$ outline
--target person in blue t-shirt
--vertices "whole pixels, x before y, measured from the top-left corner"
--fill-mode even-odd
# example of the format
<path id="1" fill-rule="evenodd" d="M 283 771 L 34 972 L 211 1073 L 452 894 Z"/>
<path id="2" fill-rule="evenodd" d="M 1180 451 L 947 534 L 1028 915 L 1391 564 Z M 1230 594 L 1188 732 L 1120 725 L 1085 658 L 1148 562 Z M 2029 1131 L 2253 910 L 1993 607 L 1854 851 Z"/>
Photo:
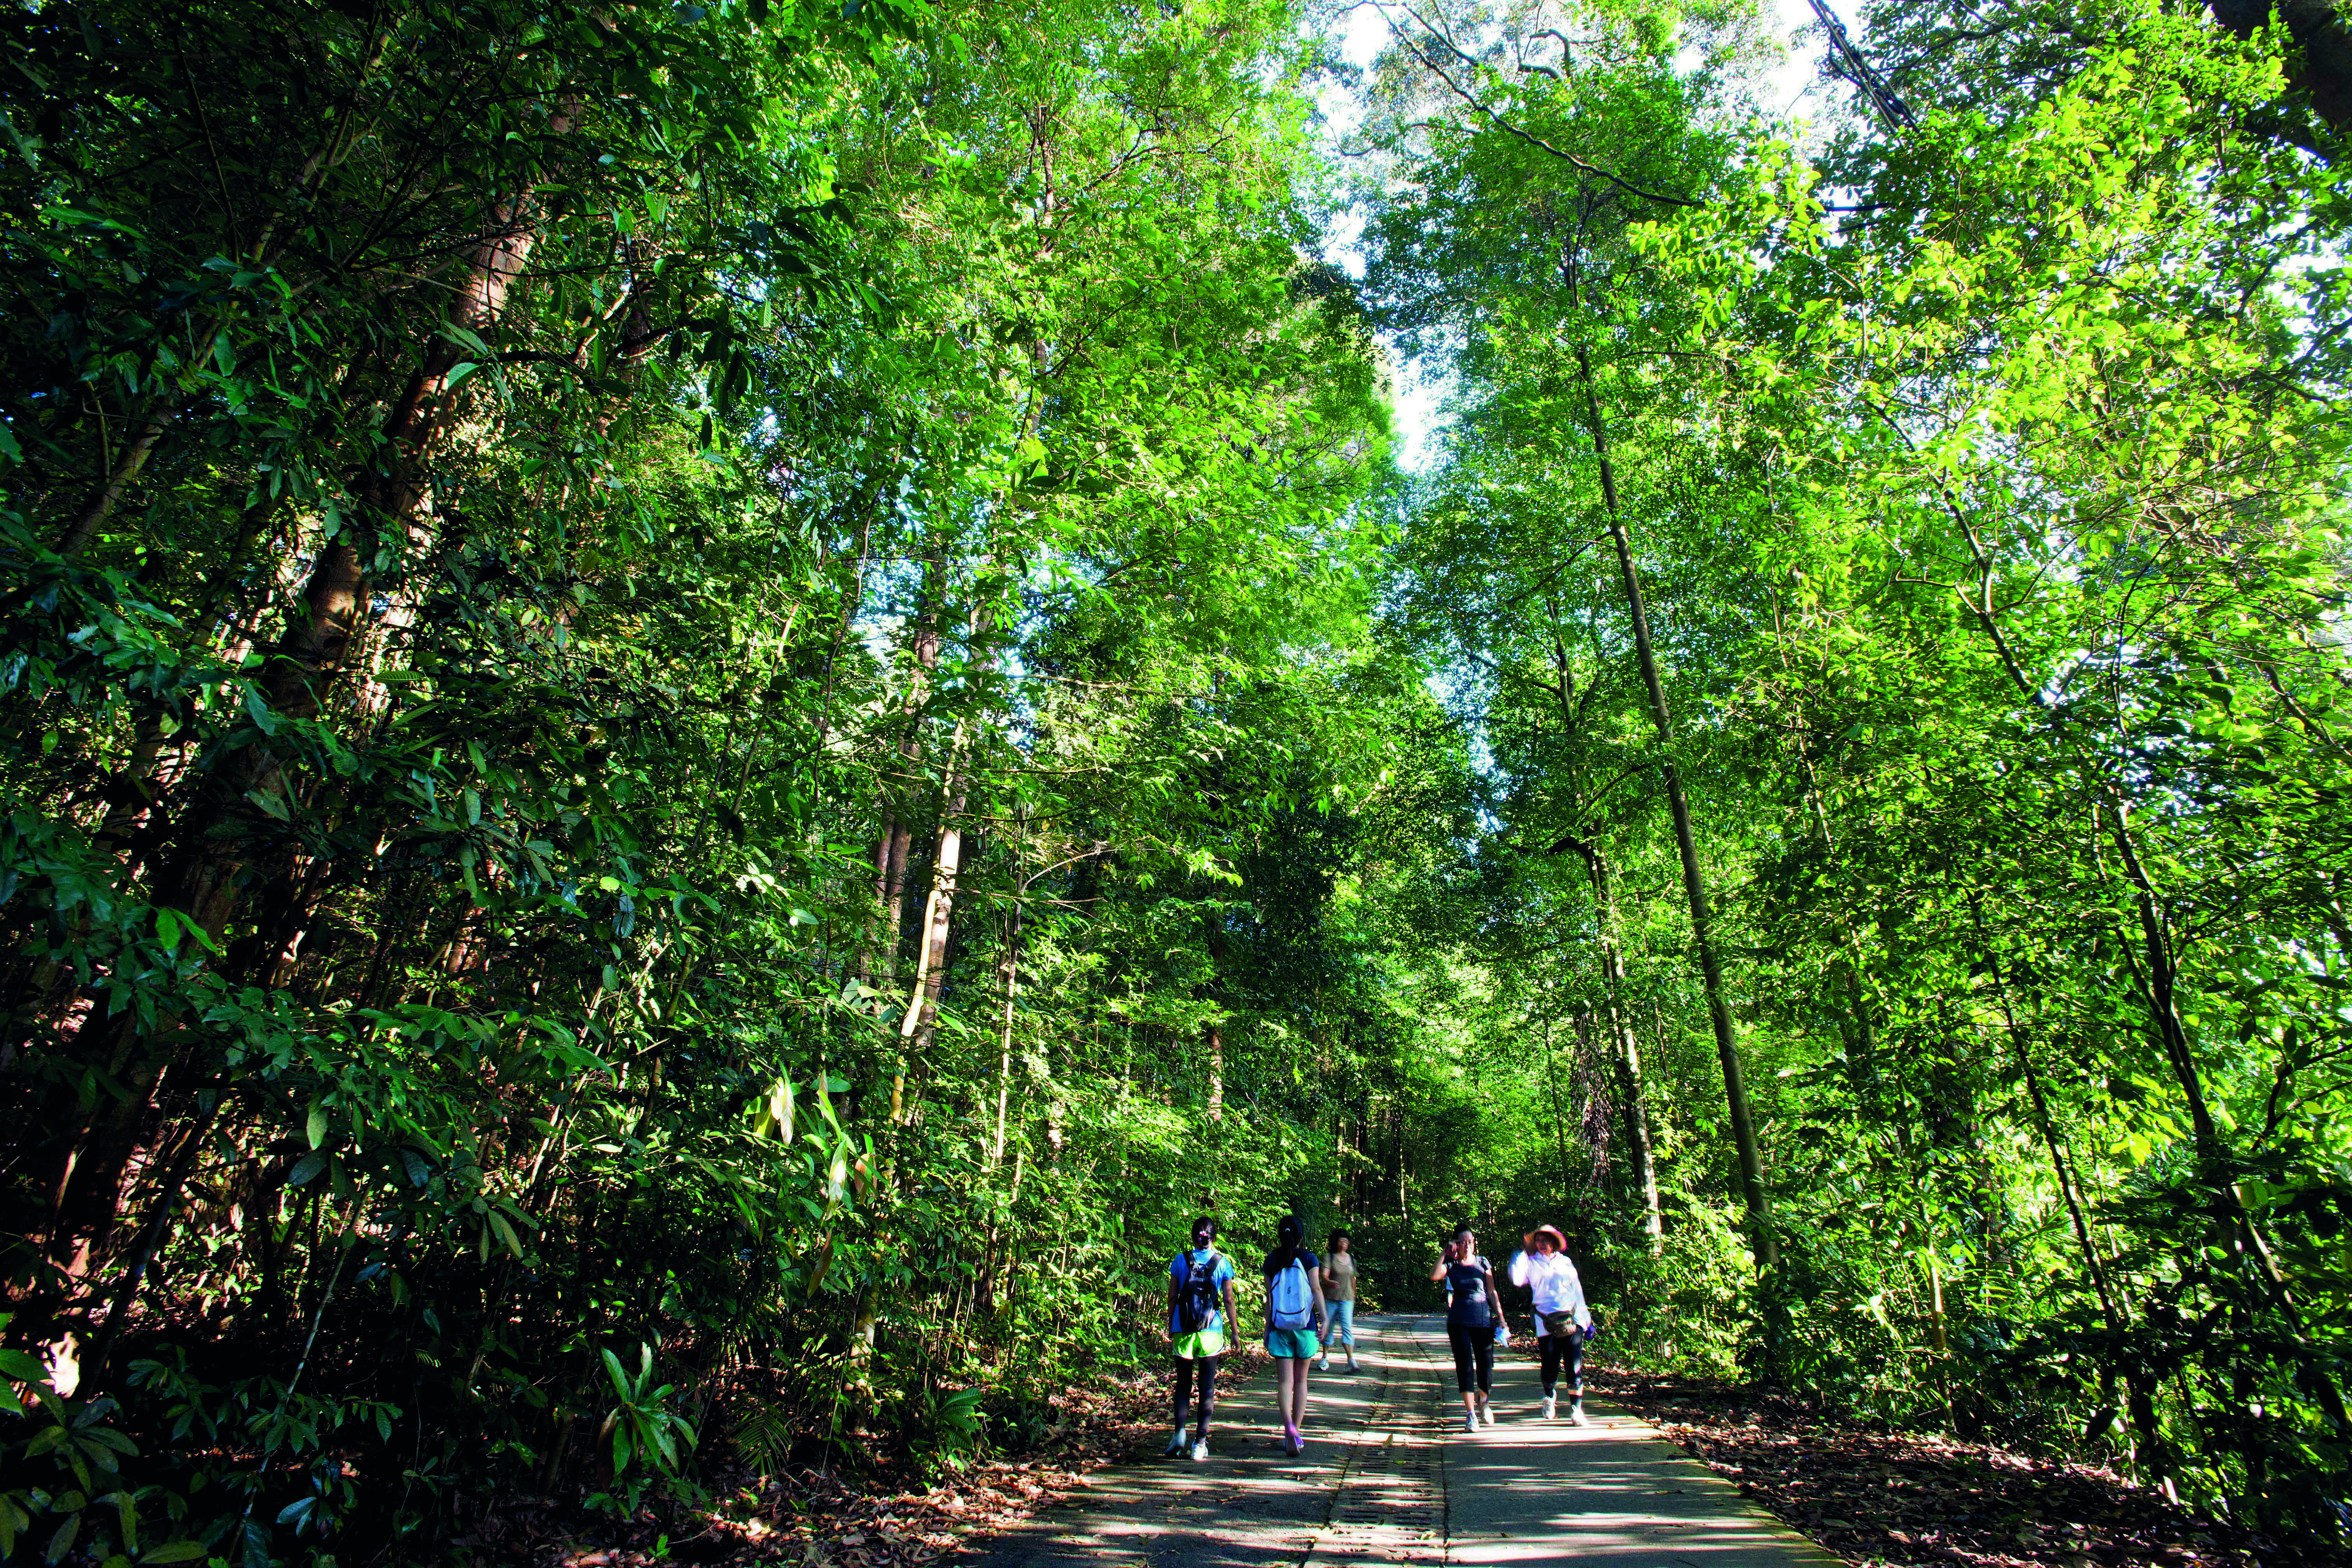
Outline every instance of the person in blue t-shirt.
<path id="1" fill-rule="evenodd" d="M 1169 1329 L 1173 1343 L 1173 1433 L 1163 1453 L 1171 1458 L 1189 1449 L 1194 1460 L 1206 1460 L 1218 1360 L 1229 1344 L 1229 1327 L 1239 1323 L 1232 1288 L 1236 1273 L 1230 1260 L 1212 1245 L 1218 1231 L 1213 1219 L 1204 1215 L 1194 1221 L 1191 1233 L 1192 1248 L 1175 1255 L 1170 1265 Z M 1197 1384 L 1197 1431 L 1187 1443 L 1188 1405 L 1192 1404 Z"/>

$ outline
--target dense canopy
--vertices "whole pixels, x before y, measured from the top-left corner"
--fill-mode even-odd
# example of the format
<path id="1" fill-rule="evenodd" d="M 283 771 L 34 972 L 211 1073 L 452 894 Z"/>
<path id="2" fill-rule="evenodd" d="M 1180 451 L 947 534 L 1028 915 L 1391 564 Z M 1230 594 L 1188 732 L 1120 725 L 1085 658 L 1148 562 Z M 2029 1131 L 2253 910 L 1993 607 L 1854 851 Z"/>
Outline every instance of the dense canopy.
<path id="1" fill-rule="evenodd" d="M 0 82 L 0 1559 L 436 1563 L 497 1498 L 530 1494 L 633 1518 L 798 1453 L 942 1467 L 1034 1436 L 1070 1383 L 1156 1352 L 1168 1257 L 1202 1211 L 1244 1253 L 1285 1215 L 1353 1231 L 1369 1296 L 1414 1305 L 1441 1231 L 1560 1225 L 1627 1363 L 1780 1385 L 1840 1407 L 2104 1461 L 2278 1541 L 2343 1546 L 2352 1491 L 2352 659 L 2345 647 L 2352 55 L 2332 7 L 2123 0 L 1888 0 L 1795 38 L 1813 120 L 1782 115 L 1784 21 L 1743 0 L 1390 0 L 1319 14 L 1274 0 L 517 5 L 511 0 L 30 0 L 9 10 Z M 1408 465 L 1394 409 L 1415 374 L 1443 396 Z"/>

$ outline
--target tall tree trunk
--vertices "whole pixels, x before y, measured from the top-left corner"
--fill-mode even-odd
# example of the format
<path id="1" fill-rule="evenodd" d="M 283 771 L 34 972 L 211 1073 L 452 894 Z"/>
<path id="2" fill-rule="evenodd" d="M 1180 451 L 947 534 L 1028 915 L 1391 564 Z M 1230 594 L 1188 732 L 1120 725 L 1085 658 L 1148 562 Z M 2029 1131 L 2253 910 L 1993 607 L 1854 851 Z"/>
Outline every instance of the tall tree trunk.
<path id="1" fill-rule="evenodd" d="M 1643 1228 L 1654 1257 L 1663 1250 L 1663 1219 L 1639 1050 L 1625 994 L 1624 971 L 1614 932 L 1617 925 L 1612 883 L 1605 857 L 1596 845 L 1570 837 L 1563 841 L 1584 860 L 1594 900 L 1599 965 L 1601 971 L 1606 1017 L 1612 1046 L 1611 1057 L 1622 1104 L 1633 1180 L 1643 1205 Z"/>
<path id="2" fill-rule="evenodd" d="M 1397 1210 L 1404 1231 L 1409 1235 L 1412 1229 L 1412 1216 L 1409 1201 L 1404 1131 L 1405 1115 L 1402 1086 L 1400 1081 L 1392 1132 L 1393 1167 Z"/>
<path id="3" fill-rule="evenodd" d="M 1601 482 L 1607 527 L 1617 559 L 1633 631 L 1638 663 L 1662 752 L 1660 763 L 1672 819 L 1703 987 L 1717 1051 L 1748 1219 L 1748 1237 L 1770 1297 L 1779 1263 L 1778 1242 L 1763 1173 L 1760 1150 L 1748 1101 L 1736 1026 L 1729 1009 L 1713 936 L 1713 918 L 1696 847 L 1690 813 L 1675 753 L 1674 730 L 1657 668 L 1639 579 L 1621 511 L 1606 435 L 1586 347 L 1578 344 L 1576 357 Z M 1768 1299 L 1766 1313 L 1769 1340 L 1774 1311 Z"/>
<path id="4" fill-rule="evenodd" d="M 1208 1023 L 1205 1028 L 1207 1081 L 1206 1117 L 1213 1125 L 1222 1121 L 1225 1082 L 1225 1037 L 1223 1018 L 1218 1016 Z M 1213 1005 L 1218 1005 L 1222 990 L 1217 975 L 1226 949 L 1220 912 L 1212 910 L 1206 917 L 1206 948 L 1211 959 L 1211 980 L 1202 993 Z"/>
<path id="5" fill-rule="evenodd" d="M 2112 1282 L 2088 1223 L 2079 1181 L 2066 1154 L 2021 1019 L 2016 1014 L 2004 972 L 1983 919 L 1980 900 L 1971 899 L 1971 908 L 1982 952 L 2038 1130 L 2051 1162 L 2054 1178 L 2108 1331 L 2120 1344 L 2130 1330 L 2130 1314 L 2126 1301 Z M 2137 1449 L 2161 1475 L 2170 1470 L 2169 1451 L 2155 1413 L 2152 1384 L 2143 1372 L 2126 1372 L 2129 1415 L 2138 1436 Z"/>
<path id="6" fill-rule="evenodd" d="M 362 93 L 382 62 L 391 34 L 373 18 L 348 96 L 336 111 L 327 142 L 313 149 L 298 170 L 286 198 L 278 203 L 249 247 L 243 246 L 231 222 L 232 253 L 248 260 L 257 272 L 278 252 L 277 239 L 289 215 L 304 211 L 316 183 L 325 172 L 341 164 L 364 138 L 354 130 L 366 118 L 359 112 Z M 136 480 L 165 431 L 182 410 L 182 405 L 160 399 L 151 404 L 120 457 L 114 460 L 104 480 L 84 503 L 60 540 L 58 553 L 71 558 L 87 546 Z M 228 321 L 215 314 L 195 333 L 184 363 L 199 365 L 211 359 Z M 559 136 L 568 130 L 572 115 L 565 110 L 551 117 L 551 128 Z"/>
<path id="7" fill-rule="evenodd" d="M 425 342 L 417 368 L 383 424 L 377 454 L 352 481 L 358 514 L 320 549 L 303 593 L 303 615 L 290 621 L 256 683 L 270 711 L 281 718 L 311 719 L 323 710 L 325 686 L 339 673 L 357 632 L 366 595 L 368 558 L 381 546 L 412 551 L 430 538 L 418 518 L 426 486 L 422 466 L 451 408 L 448 378 L 467 352 L 451 333 L 438 330 Z M 254 816 L 260 796 L 283 801 L 289 794 L 281 762 L 263 741 L 241 748 L 222 760 L 178 830 L 181 856 L 158 900 L 184 910 L 216 937 L 239 901 L 235 882 L 247 851 L 214 830 Z M 520 196 L 491 212 L 489 235 L 472 249 L 448 313 L 449 324 L 478 336 L 495 331 L 509 295 L 536 244 L 539 212 L 534 200 Z"/>
<path id="8" fill-rule="evenodd" d="M 1643 1205 L 1644 1226 L 1654 1257 L 1663 1250 L 1663 1226 L 1638 1048 L 1629 1010 L 1623 997 L 1623 973 L 1616 939 L 1617 924 L 1607 864 L 1598 847 L 1570 835 L 1555 847 L 1572 848 L 1583 860 L 1593 894 L 1598 961 L 1601 974 L 1612 1071 L 1623 1116 L 1633 1179 Z M 1573 694 L 1573 679 L 1556 601 L 1547 600 L 1555 675 L 1554 690 L 1565 731 L 1575 733 L 1581 719 Z"/>
<path id="9" fill-rule="evenodd" d="M 58 542 L 58 553 L 69 558 L 79 553 L 110 515 L 141 472 L 163 435 L 180 411 L 178 405 L 158 399 L 151 410 L 144 414 L 120 457 L 114 460 L 106 478 L 79 510 Z M 209 336 L 193 363 L 210 354 L 212 343 Z M 212 334 L 216 337 L 219 328 L 215 324 Z"/>
<path id="10" fill-rule="evenodd" d="M 899 1142 L 914 1115 L 908 1093 L 911 1075 L 922 1072 L 936 1040 L 939 1006 L 943 992 L 963 847 L 962 822 L 968 805 L 966 753 L 974 718 L 968 715 L 958 722 L 944 778 L 932 879 L 918 933 L 917 967 L 910 984 L 908 1004 L 899 1024 L 899 1056 L 893 1076 L 887 1127 L 873 1200 L 877 1212 L 887 1210 L 895 1195 Z M 876 1342 L 885 1280 L 873 1273 L 860 1294 L 852 1329 L 852 1352 L 860 1358 L 870 1355 Z"/>
<path id="11" fill-rule="evenodd" d="M 925 581 L 910 650 L 913 666 L 899 720 L 903 729 L 897 747 L 901 778 L 887 794 L 875 854 L 876 898 L 882 910 L 878 973 L 872 968 L 868 955 L 862 950 L 856 968 L 861 980 L 871 975 L 884 990 L 895 984 L 903 923 L 903 900 L 913 835 L 913 814 L 906 806 L 908 784 L 922 757 L 921 716 L 937 669 L 941 642 L 938 618 L 947 574 L 943 545 L 935 545 L 926 563 Z"/>
<path id="12" fill-rule="evenodd" d="M 991 1158 L 992 1167 L 1000 1167 L 1006 1146 L 1012 1054 L 1018 976 L 1019 947 L 1023 922 L 1021 910 L 1017 903 L 1006 918 L 1003 935 L 1003 952 L 999 970 L 1000 988 L 1003 998 L 1001 1030 L 998 1089 Z"/>
<path id="13" fill-rule="evenodd" d="M 1213 1124 L 1221 1122 L 1224 1098 L 1224 1035 L 1223 1024 L 1212 1022 L 1206 1028 L 1207 1072 L 1206 1116 Z"/>
<path id="14" fill-rule="evenodd" d="M 899 1033 L 907 1055 L 902 1058 L 902 1087 L 905 1060 L 923 1061 L 936 1037 L 938 1009 L 945 981 L 953 914 L 964 850 L 963 821 L 969 803 L 968 752 L 978 720 L 969 715 L 959 721 L 951 743 L 933 859 L 932 880 L 918 931 L 917 968 Z M 894 1086 L 893 1115 L 898 1112 L 901 1086 Z"/>

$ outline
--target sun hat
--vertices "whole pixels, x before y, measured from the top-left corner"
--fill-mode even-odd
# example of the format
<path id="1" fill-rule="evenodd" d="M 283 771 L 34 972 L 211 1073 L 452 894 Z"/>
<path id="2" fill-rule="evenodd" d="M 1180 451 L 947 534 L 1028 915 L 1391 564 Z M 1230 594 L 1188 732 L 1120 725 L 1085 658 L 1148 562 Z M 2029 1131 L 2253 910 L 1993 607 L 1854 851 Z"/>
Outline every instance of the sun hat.
<path id="1" fill-rule="evenodd" d="M 1554 1242 L 1556 1249 L 1564 1254 L 1567 1249 L 1566 1237 L 1557 1227 L 1548 1224 L 1537 1227 L 1528 1237 L 1530 1244 L 1535 1237 L 1549 1236 Z"/>

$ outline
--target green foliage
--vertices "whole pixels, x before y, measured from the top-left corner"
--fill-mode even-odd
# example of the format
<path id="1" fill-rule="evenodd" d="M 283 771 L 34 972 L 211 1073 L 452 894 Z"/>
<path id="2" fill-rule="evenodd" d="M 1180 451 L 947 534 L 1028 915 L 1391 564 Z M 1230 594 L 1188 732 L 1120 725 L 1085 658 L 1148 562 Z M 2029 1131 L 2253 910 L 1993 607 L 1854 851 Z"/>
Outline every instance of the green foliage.
<path id="1" fill-rule="evenodd" d="M 32 1428 L 28 1436 L 6 1431 L 0 1453 L 11 1478 L 27 1483 L 0 1493 L 0 1560 L 16 1558 L 20 1543 L 51 1564 L 78 1551 L 102 1563 L 167 1563 L 199 1560 L 206 1554 L 203 1542 L 180 1534 L 185 1500 L 155 1486 L 134 1486 L 122 1477 L 122 1460 L 140 1457 L 139 1446 L 112 1425 L 120 1408 L 112 1398 L 69 1399 L 59 1395 L 41 1363 L 23 1352 L 0 1350 L 0 1404 Z M 0 1330 L 11 1320 L 0 1314 Z"/>
<path id="2" fill-rule="evenodd" d="M 1256 1312 L 1255 1257 L 1283 1214 L 1353 1231 L 1368 1302 L 1417 1308 L 1438 1236 L 1562 1226 L 1622 1358 L 2113 1460 L 2274 1535 L 2336 1542 L 2346 1500 L 2347 1096 L 2342 494 L 2347 206 L 2293 56 L 2137 0 L 2058 18 L 1909 4 L 1873 22 L 1897 97 L 1807 142 L 1752 112 L 1762 19 L 1748 5 L 1458 7 L 1401 15 L 1350 130 L 1368 275 L 1313 259 L 1346 190 L 1308 96 L 1328 55 L 1285 5 L 797 7 L 745 0 L 557 19 L 498 0 L 348 13 L 281 0 L 20 10 L 0 97 L 0 263 L 17 305 L 0 326 L 0 921 L 9 995 L 0 1063 L 7 1461 L 4 1555 L 440 1562 L 497 1499 L 544 1495 L 667 1528 L 714 1458 L 952 1468 L 1051 1435 L 1072 1381 L 1155 1362 L 1170 1254 L 1209 1211 Z M 1434 465 L 1389 464 L 1391 355 L 1440 363 L 1452 392 Z"/>
<path id="3" fill-rule="evenodd" d="M 496 1497 L 549 1492 L 625 1515 L 692 1503 L 706 1427 L 773 1466 L 814 1451 L 954 1466 L 1092 1364 L 1129 1364 L 1151 1330 L 1150 1251 L 1210 1195 L 1268 1226 L 1316 1109 L 1276 1047 L 1304 1000 L 1260 967 L 1221 985 L 1205 933 L 1229 923 L 1237 967 L 1256 942 L 1239 868 L 1289 893 L 1259 842 L 1277 817 L 1342 818 L 1364 786 L 1357 736 L 1371 533 L 1350 509 L 1384 450 L 1374 349 L 1345 280 L 1301 262 L 1318 194 L 1290 12 L 1241 2 L 1148 15 L 1081 4 L 1024 22 L 887 4 L 810 12 L 753 1 L 566 21 L 501 5 L 342 13 L 265 2 L 16 16 L 0 258 L 15 293 L 1 420 L 0 921 L 6 931 L 9 1341 L 76 1366 L 86 1411 L 121 1409 L 124 1496 L 168 1487 L 208 1552 L 257 1567 L 380 1542 L 389 1559 L 435 1562 Z M 1328 886 L 1282 916 L 1284 954 L 1314 945 Z M 1234 1040 L 1214 1105 L 1199 1052 L 1213 1020 Z M 1245 1121 L 1250 1124 L 1204 1180 L 1184 1152 Z"/>
<path id="4" fill-rule="evenodd" d="M 1715 1282 L 1706 1330 L 1672 1333 L 1688 1307 L 1650 1285 L 1640 1182 L 1601 1184 L 1616 1234 L 1585 1245 L 1631 1304 L 1638 1339 L 1718 1372 L 1731 1365 L 1882 1415 L 2105 1457 L 2262 1531 L 2339 1540 L 2351 1299 L 2311 1219 L 2342 1185 L 2341 1127 L 2297 1125 L 2342 1106 L 2341 1019 L 2322 1019 L 2346 956 L 2341 834 L 2328 816 L 2341 763 L 2344 219 L 2340 173 L 2311 140 L 2274 39 L 2240 40 L 2197 14 L 2125 5 L 2082 14 L 1888 5 L 1873 17 L 1905 115 L 1864 100 L 1827 142 L 1780 136 L 1746 112 L 1735 37 L 1694 28 L 1667 58 L 1612 14 L 1448 10 L 1399 38 L 1376 69 L 1381 108 L 1360 132 L 1382 187 L 1367 238 L 1381 318 L 1454 372 L 1451 426 L 1394 547 L 1394 635 L 1454 670 L 1448 700 L 1489 748 L 1484 917 L 1507 965 L 1542 963 L 1549 984 L 1506 1015 L 1517 1034 L 1577 1031 L 1586 1154 L 1631 1152 L 1628 1098 L 1647 1101 L 1674 1279 Z M 1769 1181 L 1776 1268 L 1715 1270 L 1687 1254 L 1735 1187 L 1704 1024 L 1649 696 L 1635 680 L 1625 576 L 1639 576 L 1691 816 Z M 1612 519 L 1631 534 L 1625 570 L 1609 558 Z"/>
<path id="5" fill-rule="evenodd" d="M 641 1505 L 644 1489 L 651 1476 L 675 1479 L 683 1472 L 687 1457 L 697 1447 L 698 1435 L 693 1424 L 673 1407 L 679 1392 L 669 1383 L 654 1387 L 654 1351 L 650 1345 L 641 1345 L 639 1368 L 633 1376 L 609 1347 L 599 1351 L 617 1403 L 604 1419 L 597 1440 L 611 1442 L 611 1472 L 619 1497 L 602 1492 L 590 1495 L 588 1507 L 607 1509 L 624 1517 L 633 1517 Z M 628 1475 L 634 1464 L 638 1474 Z"/>

